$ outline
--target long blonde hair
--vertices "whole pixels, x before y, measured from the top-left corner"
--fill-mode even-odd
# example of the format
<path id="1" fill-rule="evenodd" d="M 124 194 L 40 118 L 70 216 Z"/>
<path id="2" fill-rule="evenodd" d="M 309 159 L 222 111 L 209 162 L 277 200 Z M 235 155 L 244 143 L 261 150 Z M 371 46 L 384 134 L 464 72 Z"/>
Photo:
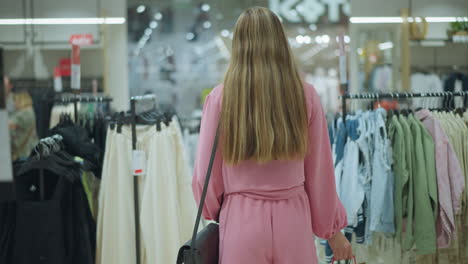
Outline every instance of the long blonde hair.
<path id="1" fill-rule="evenodd" d="M 230 164 L 237 164 L 245 160 L 252 160 L 262 163 L 274 160 L 289 160 L 303 158 L 307 151 L 307 136 L 308 122 L 304 88 L 283 28 L 279 18 L 268 9 L 260 7 L 252 7 L 243 12 L 236 23 L 233 39 L 231 60 L 224 80 L 223 97 L 220 124 L 222 135 L 223 157 L 224 161 Z"/>

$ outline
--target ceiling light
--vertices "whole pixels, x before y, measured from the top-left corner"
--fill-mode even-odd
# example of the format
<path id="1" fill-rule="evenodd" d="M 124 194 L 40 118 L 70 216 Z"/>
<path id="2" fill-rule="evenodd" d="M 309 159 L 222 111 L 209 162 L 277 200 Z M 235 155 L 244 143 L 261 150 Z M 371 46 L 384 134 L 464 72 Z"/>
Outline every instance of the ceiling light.
<path id="1" fill-rule="evenodd" d="M 349 36 L 347 35 L 345 35 L 344 38 L 344 42 L 346 43 L 350 43 L 351 40 Z"/>
<path id="2" fill-rule="evenodd" d="M 323 35 L 322 38 L 322 42 L 326 44 L 328 44 L 330 41 L 330 37 L 327 35 Z"/>
<path id="3" fill-rule="evenodd" d="M 351 17 L 350 20 L 351 23 L 402 23 L 403 21 L 402 17 Z"/>
<path id="4" fill-rule="evenodd" d="M 359 55 L 363 55 L 364 52 L 362 48 L 357 48 L 357 52 Z"/>
<path id="5" fill-rule="evenodd" d="M 106 18 L 37 18 L 15 19 L 0 19 L 0 25 L 73 25 L 96 24 L 124 24 L 126 20 L 122 17 L 110 17 Z"/>
<path id="6" fill-rule="evenodd" d="M 436 23 L 445 22 L 449 23 L 450 22 L 463 21 L 463 18 L 451 17 L 427 17 L 426 20 L 428 22 Z"/>
<path id="7" fill-rule="evenodd" d="M 315 24 L 311 24 L 310 23 L 309 28 L 311 31 L 316 31 L 317 29 L 317 25 Z"/>
<path id="8" fill-rule="evenodd" d="M 157 28 L 158 24 L 156 21 L 151 21 L 149 25 L 151 29 L 153 29 Z"/>
<path id="9" fill-rule="evenodd" d="M 230 32 L 228 31 L 230 30 L 225 29 L 221 31 L 221 36 L 224 37 L 229 37 Z"/>
<path id="10" fill-rule="evenodd" d="M 210 9 L 210 5 L 208 4 L 204 4 L 201 6 L 201 10 L 205 12 L 208 12 Z"/>
<path id="11" fill-rule="evenodd" d="M 161 20 L 163 17 L 162 13 L 159 12 L 155 14 L 154 17 L 156 20 Z"/>
<path id="12" fill-rule="evenodd" d="M 192 32 L 190 32 L 186 34 L 186 39 L 189 40 L 193 40 L 195 38 L 195 34 Z"/>
<path id="13" fill-rule="evenodd" d="M 381 50 L 385 50 L 393 48 L 393 43 L 391 42 L 385 42 L 378 44 L 379 49 Z"/>
<path id="14" fill-rule="evenodd" d="M 300 35 L 299 35 L 297 36 L 296 37 L 296 42 L 300 44 L 304 43 L 304 36 Z"/>
<path id="15" fill-rule="evenodd" d="M 210 21 L 206 21 L 203 23 L 203 27 L 206 29 L 207 29 L 211 28 L 212 24 Z"/>
<path id="16" fill-rule="evenodd" d="M 150 28 L 146 28 L 148 29 L 145 29 L 144 33 L 146 36 L 150 36 L 152 33 L 152 29 Z"/>
<path id="17" fill-rule="evenodd" d="M 136 9 L 137 13 L 142 13 L 146 10 L 146 6 L 144 5 L 139 5 Z"/>
<path id="18" fill-rule="evenodd" d="M 303 38 L 303 42 L 306 44 L 310 44 L 312 41 L 311 37 L 309 36 L 304 36 Z"/>
<path id="19" fill-rule="evenodd" d="M 351 17 L 350 20 L 351 23 L 370 23 L 368 24 L 377 23 L 402 23 L 404 18 L 400 17 Z M 425 20 L 430 23 L 446 23 L 460 21 L 468 21 L 468 17 L 426 17 Z M 414 17 L 408 17 L 408 22 L 414 22 L 412 21 L 421 22 L 422 18 L 417 17 L 413 18 Z"/>
<path id="20" fill-rule="evenodd" d="M 323 42 L 322 37 L 320 36 L 316 36 L 315 38 L 315 42 L 318 44 L 322 44 Z"/>

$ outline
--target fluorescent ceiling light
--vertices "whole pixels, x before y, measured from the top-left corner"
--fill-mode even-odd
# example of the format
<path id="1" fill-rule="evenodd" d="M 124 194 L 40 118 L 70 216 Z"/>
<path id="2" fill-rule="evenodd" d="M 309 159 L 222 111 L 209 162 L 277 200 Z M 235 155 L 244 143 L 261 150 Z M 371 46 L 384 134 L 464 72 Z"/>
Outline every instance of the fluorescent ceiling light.
<path id="1" fill-rule="evenodd" d="M 151 29 L 153 29 L 157 28 L 158 24 L 156 21 L 151 21 L 149 25 Z"/>
<path id="2" fill-rule="evenodd" d="M 155 14 L 154 17 L 156 20 L 161 20 L 163 17 L 162 13 L 159 12 Z"/>
<path id="3" fill-rule="evenodd" d="M 144 5 L 139 5 L 136 9 L 137 13 L 142 13 L 146 10 L 146 6 Z"/>
<path id="4" fill-rule="evenodd" d="M 351 17 L 350 20 L 351 23 L 402 23 L 403 21 L 404 20 L 400 17 Z"/>
<path id="5" fill-rule="evenodd" d="M 379 49 L 381 50 L 385 50 L 393 48 L 393 46 L 394 46 L 392 42 L 384 42 L 379 44 L 378 45 Z"/>
<path id="6" fill-rule="evenodd" d="M 15 19 L 0 19 L 0 25 L 83 25 L 87 24 L 91 25 L 96 24 L 124 24 L 126 20 L 124 17 L 109 17 L 105 18 L 37 18 Z"/>
<path id="7" fill-rule="evenodd" d="M 350 20 L 351 23 L 366 23 L 370 24 L 377 23 L 402 23 L 404 18 L 400 17 L 351 17 Z M 430 23 L 444 23 L 460 21 L 468 21 L 468 17 L 425 17 L 425 20 Z M 417 17 L 413 18 L 414 17 L 409 17 L 408 20 L 410 22 L 416 21 L 417 22 L 421 22 L 421 18 Z"/>

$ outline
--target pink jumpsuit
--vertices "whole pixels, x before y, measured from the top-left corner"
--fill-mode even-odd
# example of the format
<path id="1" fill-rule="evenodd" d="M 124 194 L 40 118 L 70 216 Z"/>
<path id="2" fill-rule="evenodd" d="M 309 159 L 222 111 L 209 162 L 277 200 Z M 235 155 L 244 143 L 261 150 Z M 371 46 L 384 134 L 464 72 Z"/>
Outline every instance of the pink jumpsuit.
<path id="1" fill-rule="evenodd" d="M 347 225 L 346 213 L 336 193 L 333 162 L 325 117 L 317 94 L 312 86 L 306 84 L 305 88 L 309 122 L 309 145 L 308 152 L 304 160 L 292 161 L 273 161 L 266 164 L 257 164 L 251 161 L 247 161 L 235 166 L 224 164 L 220 145 L 215 159 L 203 214 L 206 219 L 220 221 L 220 264 L 318 264 L 313 235 L 328 239 Z M 221 108 L 223 86 L 219 85 L 207 97 L 204 105 L 199 142 L 194 170 L 193 189 L 196 200 L 199 204 Z"/>

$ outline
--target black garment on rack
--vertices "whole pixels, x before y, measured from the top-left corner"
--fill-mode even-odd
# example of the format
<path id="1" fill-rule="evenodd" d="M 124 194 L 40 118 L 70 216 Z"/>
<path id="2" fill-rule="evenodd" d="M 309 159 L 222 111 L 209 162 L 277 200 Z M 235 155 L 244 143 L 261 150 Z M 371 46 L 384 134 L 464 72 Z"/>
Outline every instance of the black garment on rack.
<path id="1" fill-rule="evenodd" d="M 67 164 L 55 161 L 53 156 L 39 161 L 27 161 L 15 164 L 15 184 L 17 196 L 17 213 L 13 263 L 18 264 L 44 263 L 51 264 L 93 264 L 95 259 L 96 233 L 96 228 L 81 181 L 81 169 L 79 163 L 71 163 Z M 44 201 L 40 197 L 39 170 L 33 169 L 22 173 L 21 168 L 32 162 L 40 162 L 42 166 L 48 168 L 43 170 L 44 188 Z"/>
<path id="2" fill-rule="evenodd" d="M 50 98 L 55 98 L 55 92 L 50 89 L 45 90 L 40 88 L 38 89 L 32 89 L 30 92 L 32 98 L 33 104 L 33 108 L 35 115 L 36 127 L 36 131 L 39 138 L 43 138 L 48 135 L 49 127 L 50 123 L 51 113 L 54 103 Z"/>
<path id="3" fill-rule="evenodd" d="M 0 263 L 4 264 L 8 264 L 12 263 L 12 258 L 14 242 L 14 238 L 16 221 L 16 203 L 13 201 L 2 201 L 0 204 Z"/>
<path id="4" fill-rule="evenodd" d="M 72 155 L 80 157 L 84 159 L 93 165 L 94 169 L 91 169 L 95 176 L 99 178 L 101 177 L 104 152 L 101 148 L 91 142 L 91 140 L 86 129 L 78 125 L 76 125 L 70 122 L 65 123 L 61 123 L 59 124 L 51 130 L 51 134 L 57 134 L 63 136 L 63 142 L 65 146 L 65 150 Z"/>
<path id="5" fill-rule="evenodd" d="M 461 81 L 462 83 L 462 91 L 468 92 L 468 75 L 458 72 L 457 72 L 447 76 L 449 77 L 445 80 L 444 87 L 444 91 L 449 92 L 458 92 L 456 91 L 455 90 L 455 84 L 457 80 Z M 445 105 L 452 109 L 455 108 L 455 103 L 453 99 L 454 98 L 444 98 L 444 105 Z M 466 105 L 468 104 L 468 98 L 465 98 L 463 103 Z"/>
<path id="6" fill-rule="evenodd" d="M 94 144 L 98 146 L 101 150 L 105 150 L 105 146 L 107 133 L 107 121 L 102 117 L 97 117 L 94 121 L 93 136 L 94 140 Z"/>

